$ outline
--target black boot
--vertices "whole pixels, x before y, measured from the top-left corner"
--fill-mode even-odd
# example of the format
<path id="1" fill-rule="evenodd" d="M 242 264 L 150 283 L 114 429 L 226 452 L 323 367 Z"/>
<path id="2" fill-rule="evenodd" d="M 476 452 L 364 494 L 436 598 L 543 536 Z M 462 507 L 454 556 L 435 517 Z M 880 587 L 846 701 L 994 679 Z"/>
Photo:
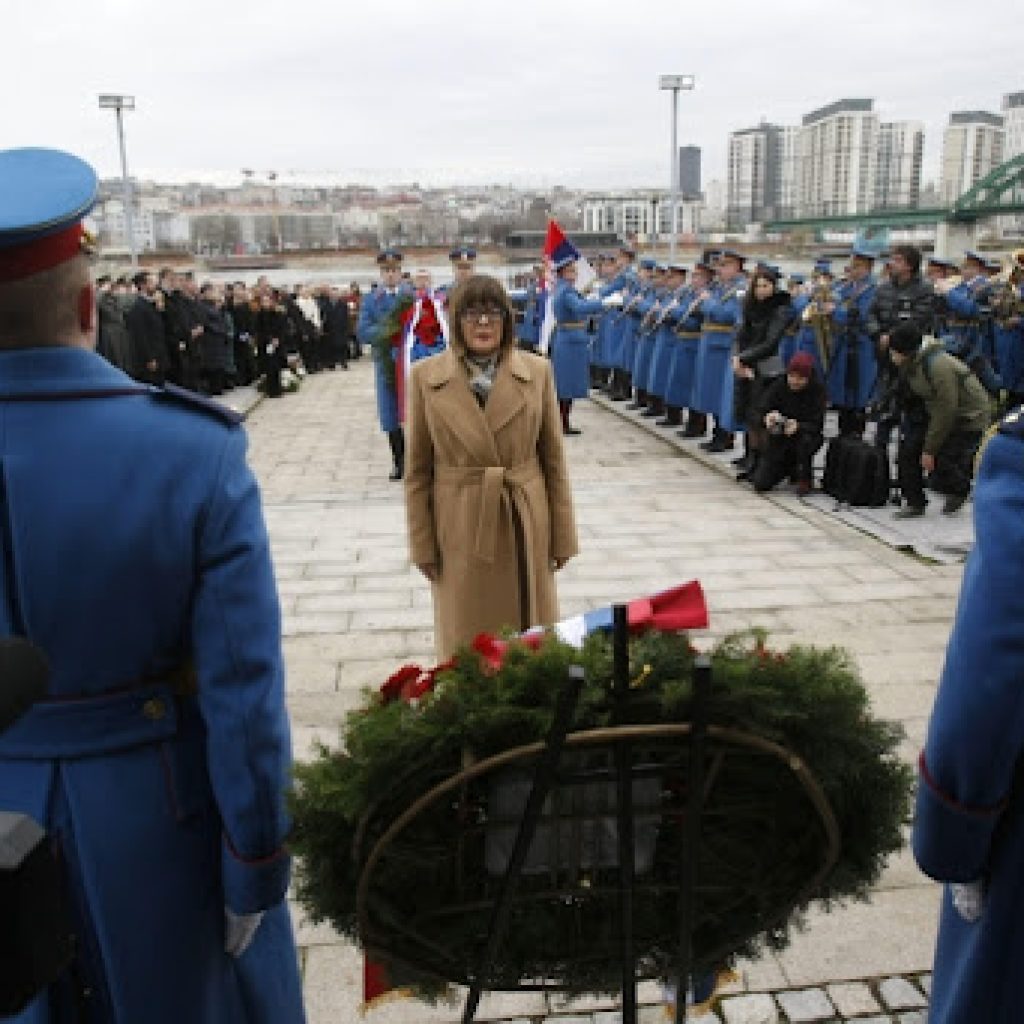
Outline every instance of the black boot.
<path id="1" fill-rule="evenodd" d="M 388 480 L 397 481 L 402 480 L 404 473 L 404 454 L 405 448 L 403 431 L 401 427 L 388 432 L 388 438 L 393 458 L 393 468 Z"/>
<path id="2" fill-rule="evenodd" d="M 685 429 L 678 434 L 687 439 L 694 439 L 705 436 L 707 429 L 707 418 L 706 414 L 689 410 Z"/>

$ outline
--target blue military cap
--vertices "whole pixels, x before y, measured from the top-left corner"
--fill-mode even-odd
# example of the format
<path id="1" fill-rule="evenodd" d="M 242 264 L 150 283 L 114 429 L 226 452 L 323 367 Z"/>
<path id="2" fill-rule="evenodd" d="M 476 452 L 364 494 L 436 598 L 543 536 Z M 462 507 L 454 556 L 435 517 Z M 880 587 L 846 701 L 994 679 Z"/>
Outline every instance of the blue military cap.
<path id="1" fill-rule="evenodd" d="M 376 258 L 378 264 L 383 265 L 397 265 L 402 262 L 403 256 L 401 252 L 392 248 L 388 248 L 381 251 Z"/>
<path id="2" fill-rule="evenodd" d="M 624 243 L 619 246 L 619 252 L 622 254 L 627 256 L 631 259 L 636 257 L 636 251 L 635 247 L 628 243 Z"/>
<path id="3" fill-rule="evenodd" d="M 857 245 L 852 248 L 851 253 L 851 259 L 864 259 L 872 262 L 878 258 L 880 254 L 874 250 L 862 245 Z"/>
<path id="4" fill-rule="evenodd" d="M 566 255 L 559 259 L 554 264 L 554 268 L 556 272 L 559 272 L 571 265 L 575 265 L 577 257 L 573 255 Z"/>
<path id="5" fill-rule="evenodd" d="M 804 284 L 806 281 L 806 276 L 801 273 L 793 273 L 789 275 L 789 282 L 796 284 Z"/>
<path id="6" fill-rule="evenodd" d="M 963 261 L 972 261 L 984 266 L 986 265 L 987 261 L 985 257 L 976 251 L 972 250 L 967 250 L 964 254 Z"/>
<path id="7" fill-rule="evenodd" d="M 832 267 L 831 260 L 823 258 L 820 258 L 815 261 L 813 268 L 815 273 L 824 274 L 832 274 Z"/>
<path id="8" fill-rule="evenodd" d="M 958 268 L 953 261 L 946 258 L 934 255 L 927 260 L 928 264 L 954 270 Z"/>
<path id="9" fill-rule="evenodd" d="M 70 153 L 46 148 L 20 148 L 0 152 L 0 282 L 18 280 L 54 267 L 90 249 L 90 240 L 82 225 L 83 219 L 96 202 L 99 181 L 92 167 Z"/>
<path id="10" fill-rule="evenodd" d="M 670 272 L 686 274 L 688 273 L 688 268 L 680 261 L 670 261 L 667 266 L 667 268 Z"/>
<path id="11" fill-rule="evenodd" d="M 645 257 L 640 260 L 640 265 L 642 269 L 653 270 L 657 268 L 657 261 L 654 259 L 649 257 Z"/>
<path id="12" fill-rule="evenodd" d="M 658 273 L 666 273 L 668 269 L 668 264 L 661 262 L 657 262 L 654 269 Z"/>
<path id="13" fill-rule="evenodd" d="M 719 254 L 719 258 L 731 258 L 737 260 L 741 265 L 746 261 L 746 256 L 738 251 L 733 249 L 722 249 Z"/>
<path id="14" fill-rule="evenodd" d="M 477 256 L 475 249 L 464 246 L 454 248 L 450 251 L 449 256 L 450 261 L 455 262 L 471 262 L 475 260 Z"/>

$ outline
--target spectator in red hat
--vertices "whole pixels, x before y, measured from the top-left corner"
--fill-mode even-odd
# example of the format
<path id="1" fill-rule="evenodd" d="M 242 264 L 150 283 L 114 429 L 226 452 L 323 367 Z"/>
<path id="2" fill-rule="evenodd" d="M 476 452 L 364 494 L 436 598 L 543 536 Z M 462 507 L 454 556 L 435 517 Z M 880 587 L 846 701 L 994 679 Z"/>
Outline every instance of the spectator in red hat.
<path id="1" fill-rule="evenodd" d="M 777 378 L 764 392 L 759 408 L 761 419 L 767 431 L 767 446 L 752 478 L 755 490 L 762 493 L 772 489 L 788 475 L 802 497 L 812 490 L 812 462 L 815 454 L 822 445 L 826 400 L 824 385 L 817 379 L 813 357 L 808 352 L 798 352 L 789 360 L 785 375 Z"/>

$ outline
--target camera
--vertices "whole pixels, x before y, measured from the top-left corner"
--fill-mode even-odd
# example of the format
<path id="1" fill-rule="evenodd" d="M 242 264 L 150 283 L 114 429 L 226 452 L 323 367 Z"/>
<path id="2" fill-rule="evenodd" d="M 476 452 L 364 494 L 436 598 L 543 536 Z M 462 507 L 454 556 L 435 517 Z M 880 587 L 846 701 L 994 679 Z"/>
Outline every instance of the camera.
<path id="1" fill-rule="evenodd" d="M 780 436 L 784 435 L 786 423 L 784 419 L 777 419 L 772 421 L 767 428 L 769 435 L 776 436 Z"/>

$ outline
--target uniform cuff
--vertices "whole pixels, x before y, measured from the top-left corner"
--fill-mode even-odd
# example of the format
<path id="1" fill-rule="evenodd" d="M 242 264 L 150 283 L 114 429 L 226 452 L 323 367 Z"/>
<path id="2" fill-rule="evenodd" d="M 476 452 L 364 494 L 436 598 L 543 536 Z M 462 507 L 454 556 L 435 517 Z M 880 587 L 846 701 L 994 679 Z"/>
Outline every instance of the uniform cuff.
<path id="1" fill-rule="evenodd" d="M 923 872 L 939 882 L 970 882 L 982 876 L 987 865 L 992 836 L 1005 806 L 1005 801 L 991 807 L 974 807 L 963 804 L 940 789 L 930 774 L 922 752 L 919 761 L 919 778 L 912 842 L 915 859 Z"/>
<path id="2" fill-rule="evenodd" d="M 251 860 L 241 857 L 234 849 L 225 835 L 222 839 L 222 875 L 225 905 L 237 914 L 246 914 L 259 912 L 279 903 L 286 895 L 290 878 L 291 857 L 283 847 L 268 856 Z"/>

